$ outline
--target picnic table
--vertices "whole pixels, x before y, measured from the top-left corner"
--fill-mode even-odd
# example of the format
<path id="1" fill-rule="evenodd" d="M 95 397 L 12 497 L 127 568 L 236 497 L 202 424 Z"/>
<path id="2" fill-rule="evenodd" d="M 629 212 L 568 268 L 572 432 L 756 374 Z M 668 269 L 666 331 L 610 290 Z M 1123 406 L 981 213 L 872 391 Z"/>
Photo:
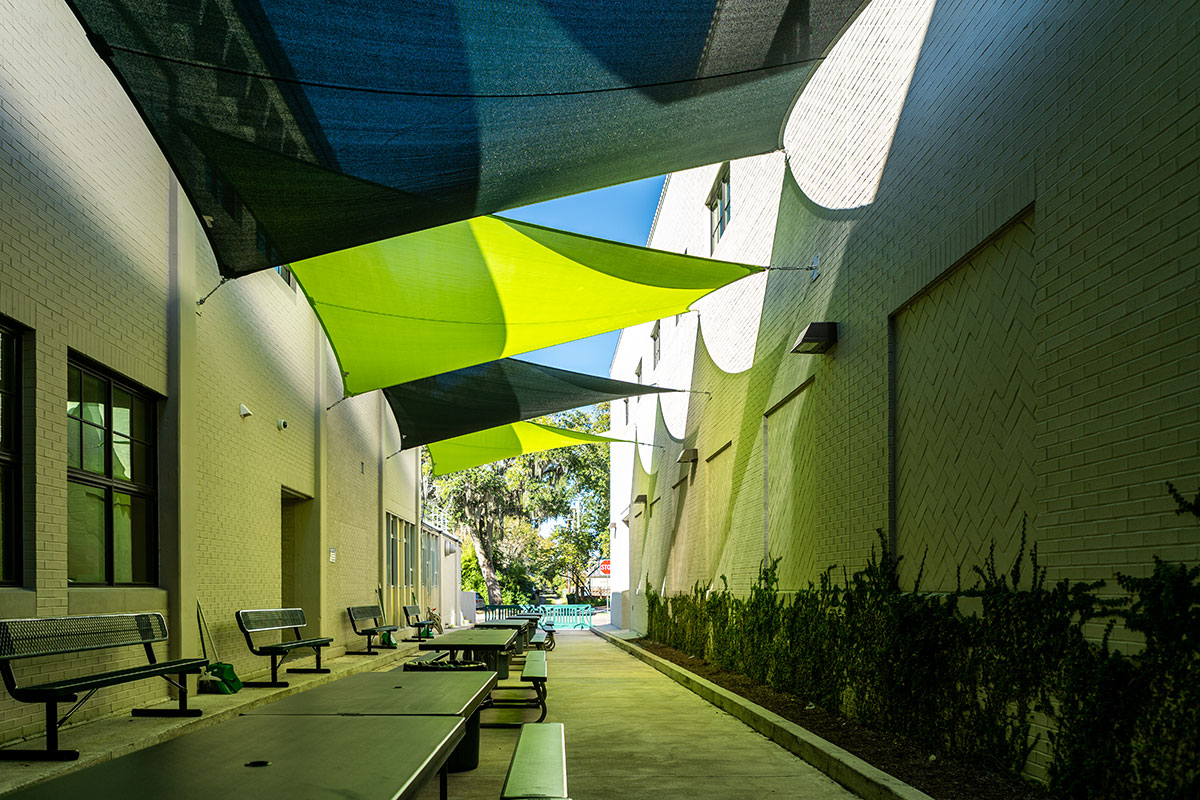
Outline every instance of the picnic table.
<path id="1" fill-rule="evenodd" d="M 495 628 L 487 629 L 471 628 L 454 630 L 432 639 L 421 642 L 418 647 L 423 650 L 437 650 L 449 652 L 452 661 L 461 658 L 482 660 L 501 679 L 508 678 L 508 664 L 507 655 L 518 635 L 517 629 L 509 628 Z"/>
<path id="2" fill-rule="evenodd" d="M 517 630 L 519 635 L 519 648 L 522 652 L 527 648 L 529 640 L 536 627 L 536 621 L 524 618 L 509 617 L 504 619 L 475 622 L 474 629 L 510 629 Z"/>
<path id="3" fill-rule="evenodd" d="M 477 767 L 479 750 L 479 708 L 497 682 L 496 672 L 466 671 L 450 673 L 404 672 L 398 669 L 389 672 L 356 674 L 264 705 L 243 713 L 253 716 L 331 715 L 350 716 L 448 716 L 465 718 L 466 726 L 464 738 L 447 763 L 449 772 L 463 772 Z"/>
<path id="4" fill-rule="evenodd" d="M 441 798 L 447 797 L 444 764 L 465 733 L 466 722 L 455 716 L 359 716 L 245 715 L 10 794 L 14 800 L 59 800 L 70 797 L 169 797 L 175 800 L 211 800 L 215 798 L 352 797 L 362 800 L 403 800 L 416 797 L 432 776 L 441 772 Z"/>

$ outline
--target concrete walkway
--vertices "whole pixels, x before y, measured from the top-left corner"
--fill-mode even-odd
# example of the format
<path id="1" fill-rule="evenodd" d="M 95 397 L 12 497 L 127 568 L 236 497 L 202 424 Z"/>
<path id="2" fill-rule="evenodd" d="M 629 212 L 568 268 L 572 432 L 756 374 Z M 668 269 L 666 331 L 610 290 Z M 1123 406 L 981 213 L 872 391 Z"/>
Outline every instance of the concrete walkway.
<path id="1" fill-rule="evenodd" d="M 565 722 L 569 794 L 575 800 L 613 800 L 617 798 L 643 798 L 693 800 L 745 798 L 834 799 L 855 797 L 819 771 L 652 668 L 587 631 L 562 631 L 557 634 L 558 647 L 550 653 L 549 710 L 547 721 Z M 518 734 L 517 730 L 486 729 L 482 732 L 480 768 L 450 778 L 449 793 L 452 800 L 494 800 L 498 798 Z M 505 719 L 536 719 L 536 712 L 490 710 L 484 713 L 484 722 Z M 436 786 L 428 786 L 421 799 L 437 798 Z"/>

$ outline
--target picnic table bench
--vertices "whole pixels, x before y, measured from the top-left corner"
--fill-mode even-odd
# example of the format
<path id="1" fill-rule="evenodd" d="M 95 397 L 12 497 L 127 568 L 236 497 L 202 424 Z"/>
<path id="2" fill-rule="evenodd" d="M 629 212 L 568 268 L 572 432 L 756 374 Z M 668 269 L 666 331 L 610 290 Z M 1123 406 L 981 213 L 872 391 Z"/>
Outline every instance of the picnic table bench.
<path id="1" fill-rule="evenodd" d="M 153 612 L 0 620 L 0 670 L 7 692 L 20 703 L 45 703 L 46 746 L 44 750 L 0 750 L 0 760 L 76 760 L 79 751 L 59 749 L 57 729 L 99 689 L 151 677 L 162 677 L 178 690 L 178 708 L 137 708 L 132 710 L 132 716 L 201 716 L 200 709 L 188 709 L 186 675 L 200 673 L 208 661 L 203 658 L 189 658 L 158 662 L 151 644 L 167 640 L 167 628 L 163 615 Z M 148 664 L 74 677 L 36 685 L 19 686 L 12 667 L 13 660 L 53 655 L 64 655 L 134 645 L 143 645 Z M 74 706 L 60 719 L 56 715 L 59 702 L 75 702 Z M 87 692 L 81 700 L 76 698 L 79 692 Z M 178 675 L 178 682 L 167 676 Z"/>
<path id="2" fill-rule="evenodd" d="M 346 655 L 374 655 L 378 652 L 373 649 L 373 637 L 388 633 L 398 632 L 399 626 L 395 624 L 379 624 L 384 615 L 381 606 L 377 605 L 348 607 L 347 611 L 353 631 L 357 635 L 366 637 L 367 642 L 365 651 L 346 651 Z M 385 644 L 381 642 L 378 647 L 386 649 L 396 649 L 395 644 Z M 358 623 L 369 620 L 375 625 L 359 628 Z"/>
<path id="3" fill-rule="evenodd" d="M 525 800 L 529 798 L 568 800 L 565 754 L 565 731 L 562 723 L 531 723 L 523 726 L 509 768 L 501 794 L 501 800 Z"/>
<path id="4" fill-rule="evenodd" d="M 300 648 L 312 648 L 316 655 L 316 668 L 288 668 L 288 673 L 330 673 L 329 669 L 321 668 L 321 649 L 333 642 L 331 637 L 303 638 L 299 630 L 307 625 L 303 609 L 297 608 L 280 609 L 249 609 L 236 612 L 237 623 L 244 635 L 250 651 L 256 655 L 269 657 L 271 661 L 271 681 L 243 681 L 243 687 L 288 687 L 288 682 L 278 680 L 278 667 L 291 651 Z M 251 634 L 291 628 L 296 638 L 275 643 L 255 645 Z"/>

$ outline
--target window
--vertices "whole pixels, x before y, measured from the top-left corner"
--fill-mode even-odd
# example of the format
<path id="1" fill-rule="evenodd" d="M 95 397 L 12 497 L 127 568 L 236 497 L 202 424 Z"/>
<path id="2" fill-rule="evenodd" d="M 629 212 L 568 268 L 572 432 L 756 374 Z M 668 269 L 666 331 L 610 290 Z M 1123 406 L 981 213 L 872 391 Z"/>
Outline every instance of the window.
<path id="1" fill-rule="evenodd" d="M 440 559 L 438 551 L 439 538 L 436 534 L 422 533 L 422 546 L 423 568 L 422 583 L 426 590 L 436 589 L 440 584 Z"/>
<path id="2" fill-rule="evenodd" d="M 404 532 L 404 554 L 405 586 L 411 590 L 416 588 L 416 569 L 418 558 L 418 545 L 415 526 L 405 520 L 403 524 Z"/>
<path id="3" fill-rule="evenodd" d="M 711 234 L 710 253 L 715 250 L 717 244 L 722 237 L 730 221 L 730 179 L 729 166 L 728 162 L 723 165 L 711 190 L 706 204 L 710 211 L 710 230 Z"/>
<path id="4" fill-rule="evenodd" d="M 11 584 L 20 581 L 20 544 L 19 505 L 20 491 L 19 470 L 19 431 L 20 379 L 18 357 L 18 339 L 15 331 L 0 326 L 0 583 Z"/>
<path id="5" fill-rule="evenodd" d="M 73 363 L 68 366 L 67 436 L 68 440 L 68 583 L 100 585 L 129 584 L 153 585 L 157 582 L 156 475 L 156 423 L 155 402 L 151 397 L 95 369 Z"/>
<path id="6" fill-rule="evenodd" d="M 652 330 L 651 335 L 653 351 L 652 358 L 652 366 L 656 368 L 659 364 L 661 353 L 660 328 L 660 322 L 656 321 Z"/>

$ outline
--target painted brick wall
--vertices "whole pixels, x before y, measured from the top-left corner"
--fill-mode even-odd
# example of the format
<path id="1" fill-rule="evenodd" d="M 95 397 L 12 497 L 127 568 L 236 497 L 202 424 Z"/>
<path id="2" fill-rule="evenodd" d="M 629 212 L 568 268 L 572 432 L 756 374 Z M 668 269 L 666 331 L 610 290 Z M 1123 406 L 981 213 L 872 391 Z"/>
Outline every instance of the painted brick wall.
<path id="1" fill-rule="evenodd" d="M 168 591 L 157 587 L 67 588 L 66 441 L 65 399 L 68 352 L 76 351 L 164 396 L 169 391 L 170 187 L 168 166 L 115 79 L 92 50 L 67 6 L 50 0 L 0 3 L 0 315 L 23 328 L 22 463 L 25 587 L 0 587 L 0 616 L 21 617 L 145 610 L 168 612 Z M 194 477 L 195 516 L 187 521 L 185 563 L 194 570 L 195 596 L 177 598 L 183 618 L 167 620 L 173 630 L 194 628 L 193 601 L 202 602 L 221 657 L 247 678 L 266 671 L 267 660 L 249 654 L 233 620 L 236 609 L 279 606 L 284 600 L 284 542 L 318 509 L 323 523 L 289 580 L 320 574 L 320 608 L 306 608 L 311 628 L 335 637 L 333 651 L 357 645 L 345 620 L 345 606 L 371 602 L 379 579 L 383 511 L 418 522 L 416 453 L 388 457 L 400 447 L 396 426 L 378 393 L 352 399 L 325 411 L 342 394 L 337 364 L 304 297 L 272 270 L 225 284 L 196 312 L 194 336 L 185 341 L 193 390 L 187 427 L 195 439 L 179 466 Z M 32 683 L 139 663 L 144 656 L 132 650 L 18 662 L 21 682 Z M 72 720 L 72 725 L 166 698 L 162 681 L 142 681 L 100 691 Z M 220 276 L 198 220 L 179 235 L 180 259 L 201 296 L 218 285 Z M 43 709 L 18 703 L 0 695 L 0 743 L 41 734 Z M 284 490 L 295 498 L 287 517 L 282 513 Z M 179 298 L 188 315 L 196 297 Z M 327 562 L 328 546 L 337 548 L 337 562 Z M 254 413 L 243 419 L 238 412 L 243 403 Z"/>
<path id="2" fill-rule="evenodd" d="M 767 516 L 790 518 L 793 534 L 770 527 L 771 554 L 783 557 L 784 590 L 804 584 L 828 563 L 861 566 L 883 527 L 912 563 L 930 543 L 930 573 L 944 586 L 959 560 L 977 558 L 993 537 L 1009 553 L 1023 513 L 1053 577 L 1112 578 L 1116 571 L 1143 573 L 1155 554 L 1173 560 L 1200 561 L 1200 531 L 1174 513 L 1163 483 L 1200 484 L 1200 383 L 1189 366 L 1200 353 L 1200 207 L 1197 196 L 1200 48 L 1193 34 L 1199 13 L 1191 3 L 1161 3 L 1131 11 L 1115 1 L 987 3 L 945 0 L 932 6 L 896 124 L 888 130 L 881 165 L 854 155 L 871 145 L 866 127 L 825 143 L 816 127 L 788 136 L 788 167 L 777 153 L 731 164 L 732 221 L 714 256 L 794 268 L 820 260 L 819 280 L 802 271 L 774 272 L 719 292 L 699 304 L 698 336 L 665 351 L 661 374 L 685 364 L 691 388 L 683 426 L 645 410 L 637 413 L 637 436 L 664 449 L 644 448 L 625 490 L 614 476 L 614 509 L 643 492 L 665 508 L 679 497 L 675 458 L 684 446 L 701 451 L 676 525 L 631 520 L 631 576 L 656 588 L 727 577 L 737 592 L 749 589 L 762 555 L 764 515 L 763 416 L 810 379 L 790 430 L 793 449 L 770 476 Z M 650 244 L 697 255 L 709 252 L 707 196 L 717 172 L 717 164 L 669 176 Z M 983 427 L 963 434 L 971 452 L 953 460 L 955 418 L 942 419 L 941 453 L 904 450 L 904 437 L 931 436 L 939 419 L 916 411 L 950 384 L 968 397 L 962 412 Z M 827 356 L 792 355 L 790 345 L 809 321 L 837 321 L 840 341 Z M 628 379 L 649 351 L 649 325 L 624 331 L 612 375 Z M 838 114 L 837 103 L 866 103 L 878 87 L 863 84 L 865 59 L 848 71 L 844 91 L 829 92 L 827 113 Z M 890 439 L 892 345 L 908 401 L 899 401 L 901 450 Z M 834 208 L 842 187 L 870 187 L 869 200 Z M 955 503 L 920 501 L 937 487 L 955 487 Z M 997 248 L 1015 239 L 1028 257 L 1011 262 Z M 975 362 L 992 359 L 999 345 L 1010 369 Z M 1013 341 L 996 342 L 1017 315 Z M 962 503 L 982 503 L 987 512 L 966 512 Z M 702 570 L 700 552 L 720 554 Z"/>

